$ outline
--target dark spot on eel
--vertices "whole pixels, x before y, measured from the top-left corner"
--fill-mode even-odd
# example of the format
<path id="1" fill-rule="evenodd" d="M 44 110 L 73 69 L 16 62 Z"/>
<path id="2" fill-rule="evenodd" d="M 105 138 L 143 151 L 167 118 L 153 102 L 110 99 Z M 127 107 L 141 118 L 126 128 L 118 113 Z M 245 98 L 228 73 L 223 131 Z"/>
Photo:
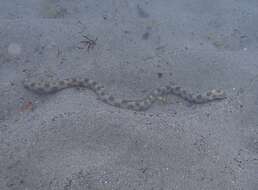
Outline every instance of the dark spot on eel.
<path id="1" fill-rule="evenodd" d="M 84 86 L 84 83 L 81 81 L 79 81 L 78 84 L 80 86 Z"/>
<path id="2" fill-rule="evenodd" d="M 44 87 L 49 88 L 50 86 L 50 84 L 49 83 L 45 83 L 44 86 Z"/>
<path id="3" fill-rule="evenodd" d="M 196 97 L 198 100 L 202 99 L 202 97 L 203 96 L 199 95 Z"/>
<path id="4" fill-rule="evenodd" d="M 114 106 L 119 107 L 121 106 L 120 103 L 116 102 L 115 101 Z"/>
<path id="5" fill-rule="evenodd" d="M 128 102 L 129 101 L 123 100 L 122 99 L 121 103 L 124 104 Z"/>
<path id="6" fill-rule="evenodd" d="M 129 104 L 128 107 L 129 109 L 133 109 L 135 107 L 133 105 Z"/>
<path id="7" fill-rule="evenodd" d="M 29 86 L 33 88 L 33 86 L 34 88 L 36 84 L 34 82 L 29 85 Z"/>
<path id="8" fill-rule="evenodd" d="M 107 98 L 111 101 L 114 101 L 114 97 L 113 96 L 109 96 L 109 98 Z"/>
<path id="9" fill-rule="evenodd" d="M 55 86 L 51 88 L 51 92 L 54 92 L 58 90 L 59 89 Z"/>
<path id="10" fill-rule="evenodd" d="M 158 78 L 162 78 L 163 74 L 164 73 L 156 73 L 158 74 Z"/>
<path id="11" fill-rule="evenodd" d="M 59 81 L 59 85 L 63 86 L 65 84 L 64 81 Z"/>
<path id="12" fill-rule="evenodd" d="M 40 92 L 44 92 L 44 89 L 41 87 L 40 87 L 36 89 L 38 90 L 36 91 Z"/>
<path id="13" fill-rule="evenodd" d="M 139 107 L 140 106 L 139 102 L 135 102 L 135 106 Z"/>
<path id="14" fill-rule="evenodd" d="M 171 87 L 168 85 L 167 85 L 164 87 L 168 90 L 171 90 Z"/>
<path id="15" fill-rule="evenodd" d="M 181 89 L 181 87 L 177 86 L 175 88 L 176 91 L 180 91 Z"/>
<path id="16" fill-rule="evenodd" d="M 92 83 L 93 86 L 96 86 L 97 84 L 96 80 L 95 82 L 94 80 Z"/>
<path id="17" fill-rule="evenodd" d="M 210 92 L 206 92 L 208 93 L 205 95 L 210 96 L 212 95 L 212 92 L 208 91 Z"/>

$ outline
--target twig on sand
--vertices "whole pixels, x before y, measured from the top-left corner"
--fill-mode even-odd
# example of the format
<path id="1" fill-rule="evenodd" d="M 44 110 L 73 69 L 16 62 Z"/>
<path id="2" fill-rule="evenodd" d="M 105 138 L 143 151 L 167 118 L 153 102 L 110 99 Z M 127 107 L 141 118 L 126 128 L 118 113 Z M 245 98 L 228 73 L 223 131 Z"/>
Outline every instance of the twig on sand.
<path id="1" fill-rule="evenodd" d="M 80 41 L 80 43 L 84 45 L 84 47 L 77 47 L 80 49 L 84 49 L 85 46 L 87 47 L 87 51 L 89 52 L 92 48 L 93 50 L 96 44 L 97 38 L 94 40 L 90 39 L 88 36 L 84 35 L 83 34 L 84 40 Z"/>

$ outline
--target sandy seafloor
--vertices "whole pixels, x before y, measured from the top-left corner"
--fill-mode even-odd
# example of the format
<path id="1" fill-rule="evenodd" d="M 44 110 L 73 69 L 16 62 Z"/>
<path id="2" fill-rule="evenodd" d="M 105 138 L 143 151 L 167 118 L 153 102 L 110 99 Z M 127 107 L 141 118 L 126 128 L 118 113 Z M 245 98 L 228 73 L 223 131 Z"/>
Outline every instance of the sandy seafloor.
<path id="1" fill-rule="evenodd" d="M 146 0 L 142 1 L 130 0 L 25 0 L 0 0 L 0 185 L 0 190 L 147 190 L 258 190 L 258 23 L 258 1 L 254 0 L 159 0 Z M 100 82 L 115 96 L 133 99 L 141 98 L 149 91 L 164 84 L 175 83 L 195 92 L 203 92 L 218 87 L 226 91 L 227 99 L 202 105 L 193 105 L 175 96 L 169 96 L 165 101 L 156 103 L 146 112 L 137 112 L 116 108 L 99 101 L 91 91 L 83 89 L 66 89 L 56 94 L 39 96 L 24 89 L 21 80 L 62 79 L 75 76 L 88 77 Z M 89 43 L 82 43 L 85 35 L 96 42 L 88 48 Z"/>

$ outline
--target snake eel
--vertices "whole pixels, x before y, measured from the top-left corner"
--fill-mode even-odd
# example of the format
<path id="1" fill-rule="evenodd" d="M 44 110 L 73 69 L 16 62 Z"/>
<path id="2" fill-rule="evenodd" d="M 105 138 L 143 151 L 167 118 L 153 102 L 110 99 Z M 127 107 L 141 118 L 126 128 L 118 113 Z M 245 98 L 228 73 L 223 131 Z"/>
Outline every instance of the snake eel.
<path id="1" fill-rule="evenodd" d="M 25 80 L 23 82 L 24 87 L 29 90 L 35 93 L 40 94 L 47 94 L 54 93 L 66 88 L 79 87 L 84 87 L 93 91 L 97 95 L 98 99 L 105 103 L 115 107 L 127 109 L 137 111 L 144 111 L 150 108 L 152 104 L 161 98 L 171 94 L 178 96 L 191 103 L 198 104 L 206 103 L 211 101 L 218 100 L 226 99 L 226 95 L 224 91 L 219 89 L 213 89 L 203 94 L 199 94 L 195 95 L 193 93 L 189 92 L 181 87 L 176 85 L 168 85 L 157 88 L 153 90 L 147 95 L 144 98 L 135 100 L 129 100 L 116 98 L 108 92 L 107 92 L 102 84 L 91 79 L 85 78 L 67 78 L 69 79 L 59 80 L 39 81 L 37 82 Z"/>

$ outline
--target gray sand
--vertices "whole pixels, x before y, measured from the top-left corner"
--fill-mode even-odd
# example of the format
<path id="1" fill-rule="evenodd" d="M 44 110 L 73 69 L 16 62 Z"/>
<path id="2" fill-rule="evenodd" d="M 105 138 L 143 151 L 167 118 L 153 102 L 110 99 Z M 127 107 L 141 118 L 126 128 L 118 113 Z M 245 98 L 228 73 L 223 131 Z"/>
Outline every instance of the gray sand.
<path id="1" fill-rule="evenodd" d="M 253 190 L 258 188 L 258 47 L 258 1 L 212 0 L 198 0 L 194 1 L 182 0 L 143 1 L 129 0 L 84 0 L 26 0 L 0 0 L 0 175 L 0 190 L 132 190 Z M 200 105 L 192 105 L 177 97 L 170 96 L 163 102 L 156 103 L 146 112 L 137 112 L 115 108 L 99 101 L 91 91 L 84 89 L 66 89 L 56 94 L 41 96 L 32 93 L 23 88 L 22 79 L 61 79 L 75 76 L 88 77 L 100 82 L 114 95 L 131 99 L 140 98 L 149 91 L 161 85 L 175 83 L 195 92 L 203 92 L 215 88 L 221 88 L 227 92 L 227 100 Z M 92 40 L 88 41 L 83 35 Z"/>

